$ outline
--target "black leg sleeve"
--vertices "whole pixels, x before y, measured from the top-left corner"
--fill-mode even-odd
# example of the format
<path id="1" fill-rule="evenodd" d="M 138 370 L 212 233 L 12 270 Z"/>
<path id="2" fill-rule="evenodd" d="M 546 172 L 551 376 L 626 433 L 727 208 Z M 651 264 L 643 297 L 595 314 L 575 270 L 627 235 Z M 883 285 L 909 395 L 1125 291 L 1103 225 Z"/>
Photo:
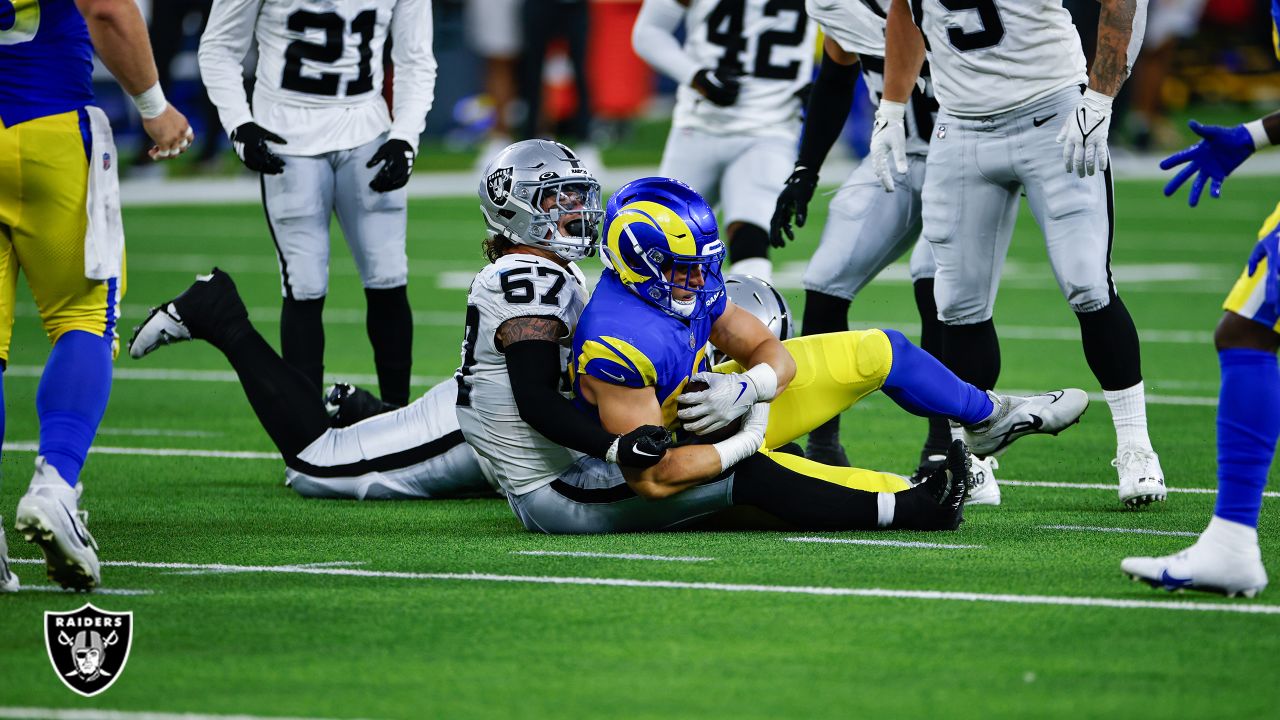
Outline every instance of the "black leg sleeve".
<path id="1" fill-rule="evenodd" d="M 934 296 L 934 279 L 927 278 L 916 281 L 913 285 L 915 299 L 921 322 L 920 347 L 934 357 L 941 360 L 942 352 L 943 324 L 938 320 L 936 302 Z M 931 454 L 945 454 L 951 440 L 949 422 L 944 417 L 931 417 L 927 420 L 928 432 L 925 442 L 925 450 Z"/>
<path id="2" fill-rule="evenodd" d="M 1139 337 L 1131 315 L 1118 295 L 1112 294 L 1110 303 L 1102 309 L 1086 313 L 1076 313 L 1080 325 L 1083 349 L 1087 363 L 1104 390 L 1115 391 L 1131 387 L 1142 381 Z"/>
<path id="3" fill-rule="evenodd" d="M 319 388 L 294 367 L 285 362 L 247 320 L 243 318 L 212 342 L 224 354 L 237 374 L 245 394 L 264 429 L 288 463 L 329 428 L 329 421 Z"/>
<path id="4" fill-rule="evenodd" d="M 807 289 L 802 324 L 802 334 L 809 335 L 848 331 L 848 312 L 851 304 L 849 300 Z M 813 430 L 810 434 L 810 442 L 831 445 L 839 444 L 840 415 L 836 415 Z"/>
<path id="5" fill-rule="evenodd" d="M 376 373 L 378 378 L 381 400 L 392 405 L 403 406 L 408 404 L 412 361 L 413 321 L 405 286 L 384 289 L 365 289 L 367 304 L 367 332 L 373 349 Z"/>
<path id="6" fill-rule="evenodd" d="M 322 319 L 324 298 L 312 300 L 297 300 L 285 297 L 281 312 L 281 349 L 284 360 L 297 369 L 319 389 L 323 387 L 325 337 Z"/>
<path id="7" fill-rule="evenodd" d="M 994 388 L 999 376 L 1001 363 L 998 339 L 993 320 L 967 325 L 943 325 L 943 363 L 961 379 L 983 390 L 990 390 Z"/>
<path id="8" fill-rule="evenodd" d="M 784 467 L 763 454 L 757 453 L 734 466 L 733 497 L 734 504 L 749 505 L 769 513 L 788 523 L 804 529 L 829 530 L 877 529 L 879 513 L 877 493 L 848 488 L 807 476 Z"/>
<path id="9" fill-rule="evenodd" d="M 748 223 L 741 223 L 729 238 L 729 254 L 731 263 L 750 258 L 767 258 L 769 249 L 769 238 L 767 229 Z"/>

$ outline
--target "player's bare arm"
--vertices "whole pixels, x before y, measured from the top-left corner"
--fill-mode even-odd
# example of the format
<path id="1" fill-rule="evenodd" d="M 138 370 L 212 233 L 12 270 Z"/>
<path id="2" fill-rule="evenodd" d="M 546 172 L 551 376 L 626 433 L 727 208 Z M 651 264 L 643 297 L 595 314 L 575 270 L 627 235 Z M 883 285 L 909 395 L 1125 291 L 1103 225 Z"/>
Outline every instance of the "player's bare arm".
<path id="1" fill-rule="evenodd" d="M 154 160 L 178 156 L 190 146 L 194 135 L 186 118 L 165 100 L 158 83 L 158 75 L 145 22 L 137 5 L 131 0 L 76 0 L 77 7 L 85 19 L 96 52 L 124 90 L 133 98 L 141 114 L 144 130 L 157 145 L 148 152 Z"/>
<path id="2" fill-rule="evenodd" d="M 1144 32 L 1146 0 L 1103 0 L 1097 32 L 1097 48 L 1090 73 L 1089 88 L 1115 98 L 1131 71 Z M 1139 26 L 1138 19 L 1143 21 Z"/>
<path id="3" fill-rule="evenodd" d="M 921 71 L 925 57 L 925 42 L 920 29 L 916 27 L 906 0 L 894 0 L 887 17 L 885 55 L 884 92 L 877 112 L 870 142 L 869 153 L 873 168 L 886 192 L 895 192 L 894 173 L 905 174 L 908 169 L 906 151 L 905 109 Z M 890 167 L 890 157 L 893 161 L 892 171 Z"/>
<path id="4" fill-rule="evenodd" d="M 757 317 L 730 302 L 725 311 L 712 327 L 710 338 L 712 344 L 748 369 L 765 364 L 776 374 L 777 384 L 775 396 L 783 391 L 796 374 L 796 362 L 783 344 Z"/>
<path id="5" fill-rule="evenodd" d="M 628 483 L 637 494 L 650 499 L 657 499 L 669 496 L 713 478 L 723 472 L 721 455 L 713 445 L 691 445 L 670 449 L 656 465 L 642 470 L 624 467 L 622 472 Z M 614 384 L 585 374 L 579 383 L 586 399 L 598 408 L 601 424 L 608 433 L 625 434 L 643 426 L 662 425 L 662 411 L 652 387 L 634 388 Z"/>

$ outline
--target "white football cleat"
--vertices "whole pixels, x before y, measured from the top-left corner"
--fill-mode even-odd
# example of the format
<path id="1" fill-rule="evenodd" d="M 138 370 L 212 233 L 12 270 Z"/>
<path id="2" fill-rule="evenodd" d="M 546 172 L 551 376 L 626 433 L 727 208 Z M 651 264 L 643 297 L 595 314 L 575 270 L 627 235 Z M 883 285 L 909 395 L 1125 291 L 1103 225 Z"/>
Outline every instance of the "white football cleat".
<path id="1" fill-rule="evenodd" d="M 0 592 L 16 592 L 20 585 L 18 577 L 12 571 L 9 564 L 7 553 L 8 549 L 4 531 L 2 518 L 0 518 Z"/>
<path id="2" fill-rule="evenodd" d="M 998 454 L 1018 438 L 1032 434 L 1057 434 L 1080 420 L 1088 405 L 1088 396 L 1083 390 L 1071 388 L 1030 396 L 999 395 L 988 391 L 994 407 L 991 417 L 977 424 L 964 427 L 964 438 L 972 454 L 982 457 Z"/>
<path id="3" fill-rule="evenodd" d="M 129 355 L 137 360 L 161 346 L 193 339 L 190 332 L 183 323 L 173 302 L 169 302 L 159 307 L 152 308 L 147 318 L 135 330 L 129 345 Z"/>
<path id="4" fill-rule="evenodd" d="M 96 543 L 86 528 L 87 513 L 78 509 L 80 485 L 73 489 L 41 455 L 36 460 L 36 472 L 26 493 L 18 503 L 15 527 L 28 541 L 39 545 L 45 557 L 48 577 L 65 588 L 86 591 L 93 589 L 100 583 L 100 570 Z"/>
<path id="5" fill-rule="evenodd" d="M 985 505 L 996 506 L 1000 505 L 1001 499 L 1000 490 L 993 471 L 999 467 L 998 460 L 992 456 L 980 458 L 971 454 L 970 461 L 970 474 L 965 499 L 965 505 Z"/>
<path id="6" fill-rule="evenodd" d="M 1163 472 L 1157 454 L 1151 449 L 1133 445 L 1125 445 L 1118 448 L 1117 457 L 1110 462 L 1119 472 L 1119 497 L 1126 507 L 1134 509 L 1143 507 L 1154 502 L 1162 502 L 1166 500 L 1167 494 Z"/>
<path id="7" fill-rule="evenodd" d="M 1173 592 L 1187 589 L 1218 593 L 1231 597 L 1240 596 L 1253 598 L 1267 586 L 1268 580 L 1258 545 L 1237 547 L 1215 540 L 1206 532 L 1191 546 L 1175 554 L 1162 557 L 1126 557 L 1121 564 L 1122 571 L 1134 580 L 1144 582 L 1156 588 Z"/>

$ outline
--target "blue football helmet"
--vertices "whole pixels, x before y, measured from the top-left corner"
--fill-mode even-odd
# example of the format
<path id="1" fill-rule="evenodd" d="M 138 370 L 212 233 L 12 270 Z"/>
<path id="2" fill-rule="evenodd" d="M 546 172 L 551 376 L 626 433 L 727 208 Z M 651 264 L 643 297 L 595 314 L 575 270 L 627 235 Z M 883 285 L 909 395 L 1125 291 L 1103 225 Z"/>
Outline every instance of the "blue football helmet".
<path id="1" fill-rule="evenodd" d="M 618 275 L 623 284 L 645 300 L 677 318 L 700 319 L 709 313 L 724 290 L 721 267 L 725 252 L 712 209 L 700 195 L 686 184 L 670 178 L 648 177 L 629 182 L 612 195 L 606 207 L 601 251 L 604 264 Z"/>

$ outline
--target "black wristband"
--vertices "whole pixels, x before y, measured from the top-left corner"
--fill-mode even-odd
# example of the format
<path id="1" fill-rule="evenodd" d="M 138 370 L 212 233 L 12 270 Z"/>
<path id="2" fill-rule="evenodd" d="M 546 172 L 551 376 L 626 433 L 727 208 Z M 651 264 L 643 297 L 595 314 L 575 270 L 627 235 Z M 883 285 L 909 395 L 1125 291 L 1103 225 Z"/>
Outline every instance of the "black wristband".
<path id="1" fill-rule="evenodd" d="M 520 417 L 534 429 L 550 440 L 565 447 L 602 459 L 618 436 L 606 432 L 595 419 L 588 417 L 558 391 L 561 371 L 560 345 L 550 340 L 524 340 L 505 347 L 506 365 Z"/>
<path id="2" fill-rule="evenodd" d="M 820 168 L 831 148 L 839 137 L 852 107 L 854 91 L 857 81 L 858 65 L 841 65 L 825 53 L 807 105 L 797 164 L 816 169 Z"/>

